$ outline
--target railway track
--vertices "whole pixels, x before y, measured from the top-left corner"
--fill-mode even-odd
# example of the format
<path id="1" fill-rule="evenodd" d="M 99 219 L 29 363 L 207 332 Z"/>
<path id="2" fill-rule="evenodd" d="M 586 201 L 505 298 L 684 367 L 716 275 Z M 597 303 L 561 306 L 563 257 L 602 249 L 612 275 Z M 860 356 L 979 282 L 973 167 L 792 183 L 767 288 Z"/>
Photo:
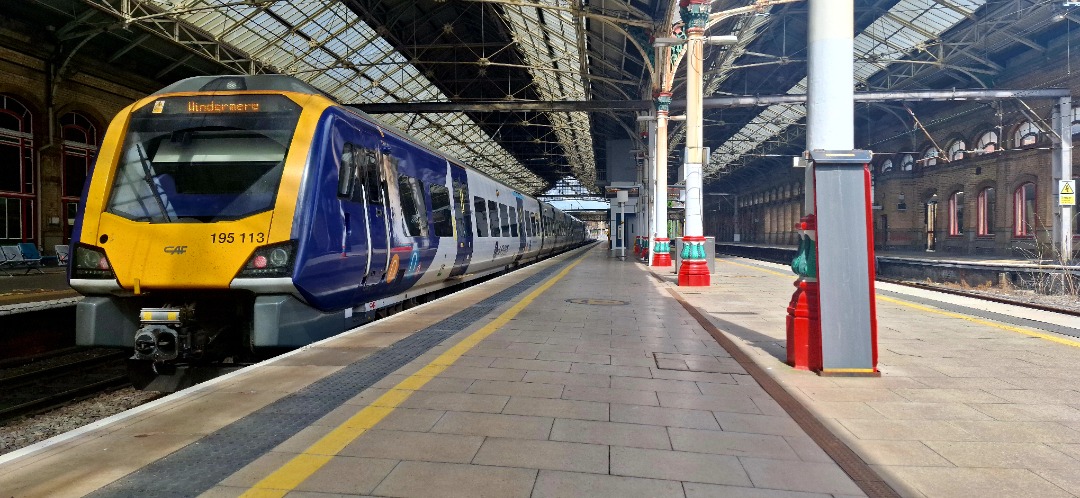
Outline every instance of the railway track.
<path id="1" fill-rule="evenodd" d="M 967 297 L 1043 311 L 1060 313 L 1072 316 L 1080 316 L 1080 307 L 1073 309 L 1049 305 L 1034 303 L 1018 299 L 1009 298 L 1005 293 L 991 292 L 969 291 L 953 287 L 947 284 L 938 284 L 919 282 L 908 280 L 882 277 L 879 273 L 875 280 L 882 282 L 940 292 L 955 295 Z M 794 250 L 782 249 L 771 249 L 759 255 L 743 254 L 727 254 L 736 257 L 787 265 L 794 254 Z"/>
<path id="2" fill-rule="evenodd" d="M 88 349 L 73 348 L 60 352 L 54 352 L 18 362 L 7 362 L 0 366 L 0 423 L 16 417 L 40 412 L 105 391 L 130 385 L 127 375 L 126 359 L 130 356 L 130 351 L 101 348 Z"/>
<path id="3" fill-rule="evenodd" d="M 1080 317 L 1080 311 L 1028 302 L 989 294 L 984 292 L 967 291 L 942 285 L 930 284 L 877 277 L 878 281 L 915 288 L 928 290 L 977 299 L 1027 308 L 1070 315 Z"/>

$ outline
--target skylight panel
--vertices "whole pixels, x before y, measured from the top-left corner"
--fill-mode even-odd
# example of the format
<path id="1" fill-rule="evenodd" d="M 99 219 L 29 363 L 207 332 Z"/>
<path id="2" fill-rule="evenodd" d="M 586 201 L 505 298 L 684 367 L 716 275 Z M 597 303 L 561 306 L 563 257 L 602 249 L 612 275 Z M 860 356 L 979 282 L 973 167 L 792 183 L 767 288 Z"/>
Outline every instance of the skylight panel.
<path id="1" fill-rule="evenodd" d="M 343 102 L 394 102 L 415 100 L 450 101 L 447 97 L 429 81 L 385 40 L 341 3 L 276 2 L 257 7 L 246 3 L 226 3 L 222 0 L 197 0 L 190 5 L 217 6 L 214 10 L 191 11 L 176 17 L 207 32 L 259 61 L 296 76 L 333 95 Z M 425 125 L 417 134 L 432 144 L 442 144 L 444 149 L 456 151 L 456 155 L 495 177 L 505 174 L 504 178 L 533 193 L 544 186 L 543 180 L 523 167 L 513 156 L 493 141 L 473 122 L 460 112 L 452 115 L 439 115 L 429 119 L 412 114 L 401 116 L 383 115 L 378 119 L 411 133 L 408 128 L 416 123 Z M 464 146 L 458 142 L 464 138 L 485 147 Z M 267 13 L 272 12 L 291 26 L 286 26 Z M 345 67 L 339 57 L 355 65 L 355 69 Z M 573 43 L 567 42 L 560 45 L 571 49 Z M 563 85 L 572 85 L 573 79 L 566 79 Z M 318 9 L 305 9 L 316 4 Z"/>

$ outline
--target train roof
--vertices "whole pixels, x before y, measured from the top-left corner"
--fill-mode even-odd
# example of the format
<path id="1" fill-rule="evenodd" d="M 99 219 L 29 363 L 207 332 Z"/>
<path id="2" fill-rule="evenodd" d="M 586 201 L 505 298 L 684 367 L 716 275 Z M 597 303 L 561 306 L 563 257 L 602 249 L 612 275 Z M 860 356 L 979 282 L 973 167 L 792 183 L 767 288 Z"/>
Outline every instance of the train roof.
<path id="1" fill-rule="evenodd" d="M 292 92 L 317 95 L 321 95 L 336 101 L 332 96 L 296 78 L 287 75 L 269 74 L 253 75 L 197 76 L 180 80 L 154 93 L 153 95 L 184 92 L 235 91 L 271 91 Z"/>

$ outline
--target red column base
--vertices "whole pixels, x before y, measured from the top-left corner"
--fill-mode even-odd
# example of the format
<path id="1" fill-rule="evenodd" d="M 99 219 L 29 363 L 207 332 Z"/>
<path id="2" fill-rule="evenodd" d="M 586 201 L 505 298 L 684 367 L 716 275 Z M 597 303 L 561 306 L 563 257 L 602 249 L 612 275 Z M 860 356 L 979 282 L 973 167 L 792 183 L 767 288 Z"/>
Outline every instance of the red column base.
<path id="1" fill-rule="evenodd" d="M 672 262 L 669 250 L 662 250 L 658 251 L 654 251 L 652 265 L 658 267 L 668 267 L 672 266 Z M 668 247 L 669 238 L 657 238 L 656 241 L 660 243 L 663 247 Z"/>
<path id="2" fill-rule="evenodd" d="M 706 261 L 702 260 L 684 260 L 679 268 L 678 281 L 678 286 L 709 286 L 711 283 L 711 276 Z"/>
<path id="3" fill-rule="evenodd" d="M 788 315 L 786 320 L 787 330 L 787 363 L 794 368 L 801 370 L 821 371 L 823 367 L 821 345 L 821 327 L 819 309 L 818 283 L 799 279 L 794 284 L 796 288 L 788 307 Z"/>

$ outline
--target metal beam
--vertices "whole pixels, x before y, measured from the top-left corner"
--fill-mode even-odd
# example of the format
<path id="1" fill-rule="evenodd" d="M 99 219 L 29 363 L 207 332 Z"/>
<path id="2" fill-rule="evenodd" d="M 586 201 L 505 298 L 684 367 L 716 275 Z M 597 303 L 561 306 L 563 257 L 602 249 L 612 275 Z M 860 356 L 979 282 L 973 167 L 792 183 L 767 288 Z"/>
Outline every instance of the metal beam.
<path id="1" fill-rule="evenodd" d="M 871 102 L 901 100 L 913 101 L 924 100 L 992 100 L 1012 98 L 1056 98 L 1067 97 L 1071 95 L 1070 89 L 1043 89 L 1017 90 L 1000 89 L 996 90 L 946 90 L 924 91 L 866 92 L 855 92 L 853 101 L 862 102 Z M 767 106 L 779 104 L 796 104 L 805 103 L 807 98 L 806 94 L 781 94 L 783 95 L 719 97 L 703 99 L 704 108 L 742 107 L 753 106 Z M 672 101 L 672 108 L 685 108 L 686 101 Z"/>
<path id="2" fill-rule="evenodd" d="M 652 105 L 649 101 L 624 100 L 626 101 L 552 101 L 548 102 L 534 101 L 441 102 L 393 103 L 361 103 L 348 105 L 370 114 L 407 113 L 491 112 L 517 112 L 526 111 L 559 112 L 630 111 L 648 111 Z"/>
<path id="3" fill-rule="evenodd" d="M 587 112 L 610 111 L 649 111 L 653 103 L 644 100 L 602 101 L 527 101 L 445 102 L 389 103 L 367 103 L 347 104 L 369 114 L 474 112 L 509 112 L 532 111 L 561 112 L 583 111 Z M 853 99 L 858 102 L 941 100 L 992 100 L 1012 98 L 1058 98 L 1072 96 L 1069 89 L 987 90 L 967 90 L 904 91 L 888 92 L 856 92 Z M 703 108 L 748 107 L 806 103 L 806 94 L 779 94 L 781 95 L 718 97 L 703 99 Z M 686 100 L 672 101 L 672 108 L 686 109 Z"/>

